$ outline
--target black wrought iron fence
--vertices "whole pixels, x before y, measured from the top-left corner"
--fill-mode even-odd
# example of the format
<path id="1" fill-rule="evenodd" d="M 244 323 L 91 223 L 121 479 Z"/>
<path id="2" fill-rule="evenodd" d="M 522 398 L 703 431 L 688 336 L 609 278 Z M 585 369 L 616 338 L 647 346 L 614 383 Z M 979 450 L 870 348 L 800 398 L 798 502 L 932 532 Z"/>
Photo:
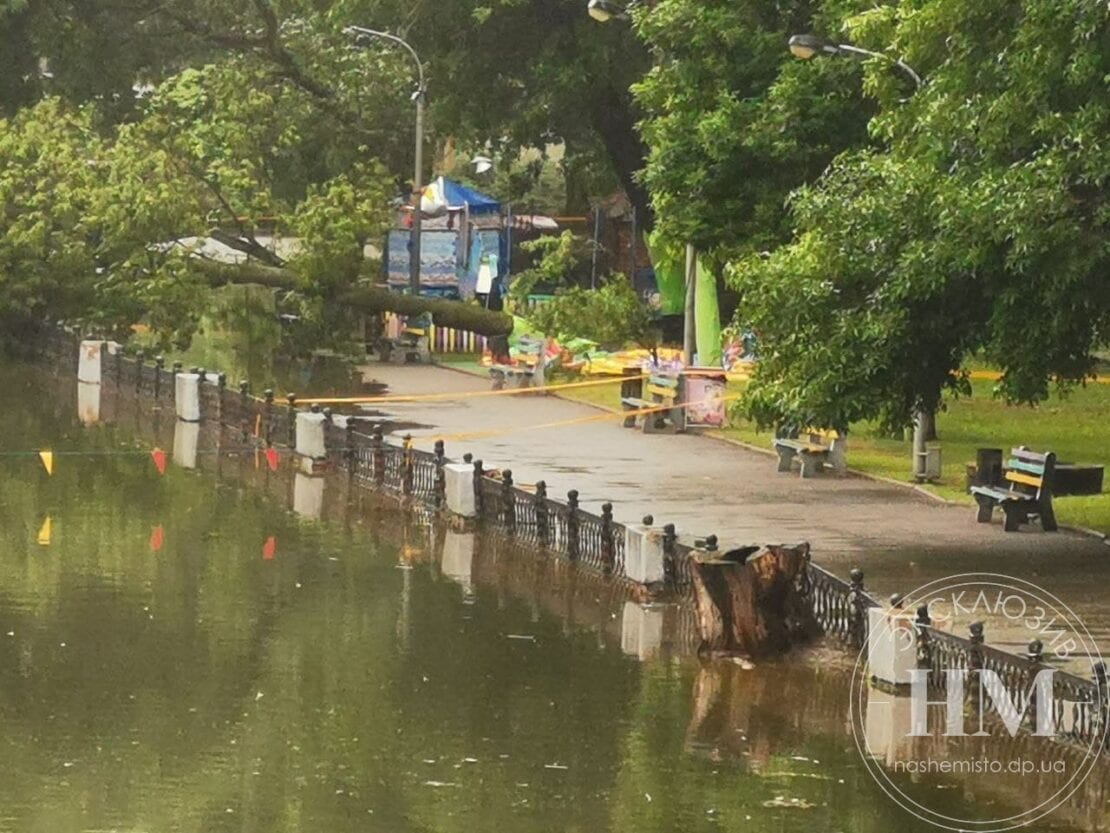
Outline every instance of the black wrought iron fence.
<path id="1" fill-rule="evenodd" d="M 542 480 L 529 490 L 515 484 L 511 471 L 491 472 L 468 456 L 463 459 L 472 464 L 478 522 L 485 527 L 617 577 L 624 577 L 626 527 L 614 521 L 611 504 L 603 504 L 600 516 L 581 509 L 577 490 L 568 491 L 565 502 L 551 498 Z M 379 425 L 367 433 L 358 419 L 342 428 L 329 419 L 325 427 L 325 442 L 331 459 L 361 486 L 391 492 L 434 510 L 445 504 L 444 465 L 448 462 L 441 442 L 433 453 L 415 448 L 407 436 L 400 445 L 386 440 Z M 995 673 L 1018 708 L 1027 704 L 1033 678 L 1048 664 L 1036 650 L 1024 656 L 986 646 L 982 623 L 975 623 L 966 638 L 936 628 L 921 610 L 914 624 L 918 667 L 929 671 L 929 685 L 942 690 L 947 685 L 947 669 L 988 670 Z M 294 445 L 297 405 L 293 395 L 278 403 L 269 389 L 261 398 L 252 396 L 246 382 L 229 391 L 222 376 L 206 372 L 201 391 L 201 417 L 239 430 L 259 445 Z M 810 561 L 800 583 L 801 592 L 810 599 L 815 619 L 828 636 L 858 650 L 867 643 L 869 611 L 880 604 L 865 591 L 863 572 L 854 569 L 846 581 Z M 1065 737 L 1079 743 L 1103 743 L 1110 720 L 1106 668 L 1099 663 L 1090 681 L 1061 671 L 1054 674 L 1054 711 Z M 152 360 L 117 349 L 104 352 L 101 376 L 123 392 L 173 402 L 178 364 L 167 370 L 159 357 Z M 666 585 L 687 593 L 692 585 L 692 562 L 699 548 L 679 541 L 673 525 L 662 526 Z M 72 366 L 77 342 L 70 339 L 68 346 L 54 351 Z"/>

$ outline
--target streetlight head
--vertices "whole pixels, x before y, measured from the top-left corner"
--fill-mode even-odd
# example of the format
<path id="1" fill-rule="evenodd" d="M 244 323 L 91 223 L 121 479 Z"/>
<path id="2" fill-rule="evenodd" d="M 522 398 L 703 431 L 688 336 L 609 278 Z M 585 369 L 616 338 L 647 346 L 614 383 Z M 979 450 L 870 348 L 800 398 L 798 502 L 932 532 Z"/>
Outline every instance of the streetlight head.
<path id="1" fill-rule="evenodd" d="M 588 7 L 588 13 L 590 17 L 599 22 L 605 23 L 613 19 L 627 19 L 628 15 L 626 9 L 612 0 L 589 0 Z"/>
<path id="2" fill-rule="evenodd" d="M 798 34 L 790 37 L 788 43 L 788 48 L 793 55 L 801 59 L 808 60 L 822 52 L 835 53 L 837 48 L 820 37 L 809 34 Z"/>

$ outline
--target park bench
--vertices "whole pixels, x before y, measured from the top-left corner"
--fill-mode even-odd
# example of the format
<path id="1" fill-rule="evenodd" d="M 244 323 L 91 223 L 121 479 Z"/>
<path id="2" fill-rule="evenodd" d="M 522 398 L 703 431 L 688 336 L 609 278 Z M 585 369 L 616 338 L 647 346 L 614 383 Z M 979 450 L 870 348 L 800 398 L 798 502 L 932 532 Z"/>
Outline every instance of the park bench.
<path id="1" fill-rule="evenodd" d="M 827 465 L 837 474 L 842 475 L 846 472 L 845 437 L 835 430 L 812 429 L 799 430 L 797 437 L 781 437 L 774 440 L 774 447 L 779 456 L 778 472 L 789 472 L 795 460 L 799 461 L 801 478 L 808 478 L 821 471 Z"/>
<path id="2" fill-rule="evenodd" d="M 380 360 L 397 364 L 404 364 L 411 361 L 417 363 L 430 363 L 431 354 L 430 345 L 430 331 L 432 324 L 431 317 L 425 313 L 411 319 L 401 330 L 396 337 L 383 336 L 380 341 Z"/>
<path id="3" fill-rule="evenodd" d="M 1011 457 L 1002 468 L 1004 485 L 975 485 L 970 489 L 978 504 L 977 520 L 981 523 L 991 523 L 994 508 L 1000 506 L 1005 514 L 1004 531 L 1016 531 L 1033 517 L 1039 517 L 1043 531 L 1057 531 L 1057 526 L 1052 505 L 1052 484 L 1056 460 L 1055 454 L 1051 452 L 1040 454 L 1021 446 L 1011 450 Z"/>
<path id="4" fill-rule="evenodd" d="M 679 374 L 660 371 L 653 371 L 646 380 L 641 392 L 641 396 L 622 395 L 621 402 L 622 410 L 630 413 L 623 421 L 623 427 L 635 427 L 637 416 L 642 416 L 644 433 L 680 433 L 686 429 L 686 418 L 683 393 L 684 386 L 682 378 Z M 648 413 L 636 414 L 647 409 L 658 409 Z"/>
<path id="5" fill-rule="evenodd" d="M 546 374 L 550 366 L 546 356 L 544 342 L 539 340 L 522 339 L 516 348 L 520 363 L 515 365 L 494 364 L 489 369 L 493 390 L 499 390 L 507 387 L 526 388 L 532 386 L 543 387 L 546 380 Z"/>

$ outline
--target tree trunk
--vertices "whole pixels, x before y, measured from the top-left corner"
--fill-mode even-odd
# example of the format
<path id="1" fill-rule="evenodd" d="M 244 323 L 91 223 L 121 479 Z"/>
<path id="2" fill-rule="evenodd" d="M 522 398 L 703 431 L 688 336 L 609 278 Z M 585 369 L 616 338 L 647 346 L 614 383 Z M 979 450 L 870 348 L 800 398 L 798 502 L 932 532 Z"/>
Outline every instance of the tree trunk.
<path id="1" fill-rule="evenodd" d="M 936 421 L 936 411 L 931 409 L 923 409 L 919 412 L 921 421 L 921 429 L 924 434 L 924 438 L 927 443 L 938 440 Z"/>
<path id="2" fill-rule="evenodd" d="M 649 193 L 637 178 L 638 172 L 645 166 L 646 149 L 635 127 L 637 119 L 634 113 L 632 102 L 627 91 L 610 90 L 598 95 L 593 99 L 592 123 L 602 140 L 615 172 L 632 205 L 636 209 L 639 225 L 645 237 L 654 227 L 654 214 Z"/>
<path id="3" fill-rule="evenodd" d="M 800 595 L 797 585 L 808 561 L 809 546 L 805 544 L 792 547 L 772 546 L 739 550 L 712 561 L 693 561 L 693 573 L 699 628 L 702 641 L 701 653 L 719 656 L 741 656 L 755 658 L 780 654 L 816 635 L 819 631 L 808 601 Z"/>
<path id="4" fill-rule="evenodd" d="M 511 316 L 462 301 L 455 301 L 400 294 L 379 286 L 358 285 L 337 294 L 333 303 L 343 304 L 365 313 L 393 312 L 407 316 L 430 313 L 436 325 L 471 331 L 488 337 L 509 335 L 513 328 L 513 320 Z M 211 286 L 231 284 L 257 284 L 271 288 L 291 290 L 298 286 L 298 277 L 290 270 L 254 263 L 228 264 L 202 260 L 193 261 L 207 277 Z"/>

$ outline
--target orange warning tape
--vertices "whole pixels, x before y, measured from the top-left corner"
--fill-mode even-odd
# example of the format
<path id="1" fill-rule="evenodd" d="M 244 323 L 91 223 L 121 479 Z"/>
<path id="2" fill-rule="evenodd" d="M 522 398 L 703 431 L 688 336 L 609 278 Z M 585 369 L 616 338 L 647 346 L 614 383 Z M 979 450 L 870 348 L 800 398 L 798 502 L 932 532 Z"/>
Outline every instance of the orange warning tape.
<path id="1" fill-rule="evenodd" d="M 717 397 L 697 403 L 683 403 L 676 405 L 668 405 L 624 411 L 610 412 L 567 420 L 542 424 L 518 426 L 471 432 L 464 432 L 417 438 L 423 440 L 437 440 L 450 441 L 486 438 L 522 431 L 537 430 L 564 427 L 612 419 L 621 419 L 677 409 L 683 409 L 712 402 L 726 402 L 739 399 L 740 395 L 734 394 L 721 397 Z"/>
<path id="2" fill-rule="evenodd" d="M 297 398 L 297 404 L 318 404 L 322 405 L 341 404 L 375 404 L 380 403 L 449 400 L 495 396 L 506 396 L 555 392 L 572 389 L 614 384 L 626 381 L 634 381 L 647 378 L 647 375 L 615 377 L 608 379 L 540 387 L 516 388 L 511 389 L 401 395 L 391 395 L 374 397 L 324 398 Z"/>

